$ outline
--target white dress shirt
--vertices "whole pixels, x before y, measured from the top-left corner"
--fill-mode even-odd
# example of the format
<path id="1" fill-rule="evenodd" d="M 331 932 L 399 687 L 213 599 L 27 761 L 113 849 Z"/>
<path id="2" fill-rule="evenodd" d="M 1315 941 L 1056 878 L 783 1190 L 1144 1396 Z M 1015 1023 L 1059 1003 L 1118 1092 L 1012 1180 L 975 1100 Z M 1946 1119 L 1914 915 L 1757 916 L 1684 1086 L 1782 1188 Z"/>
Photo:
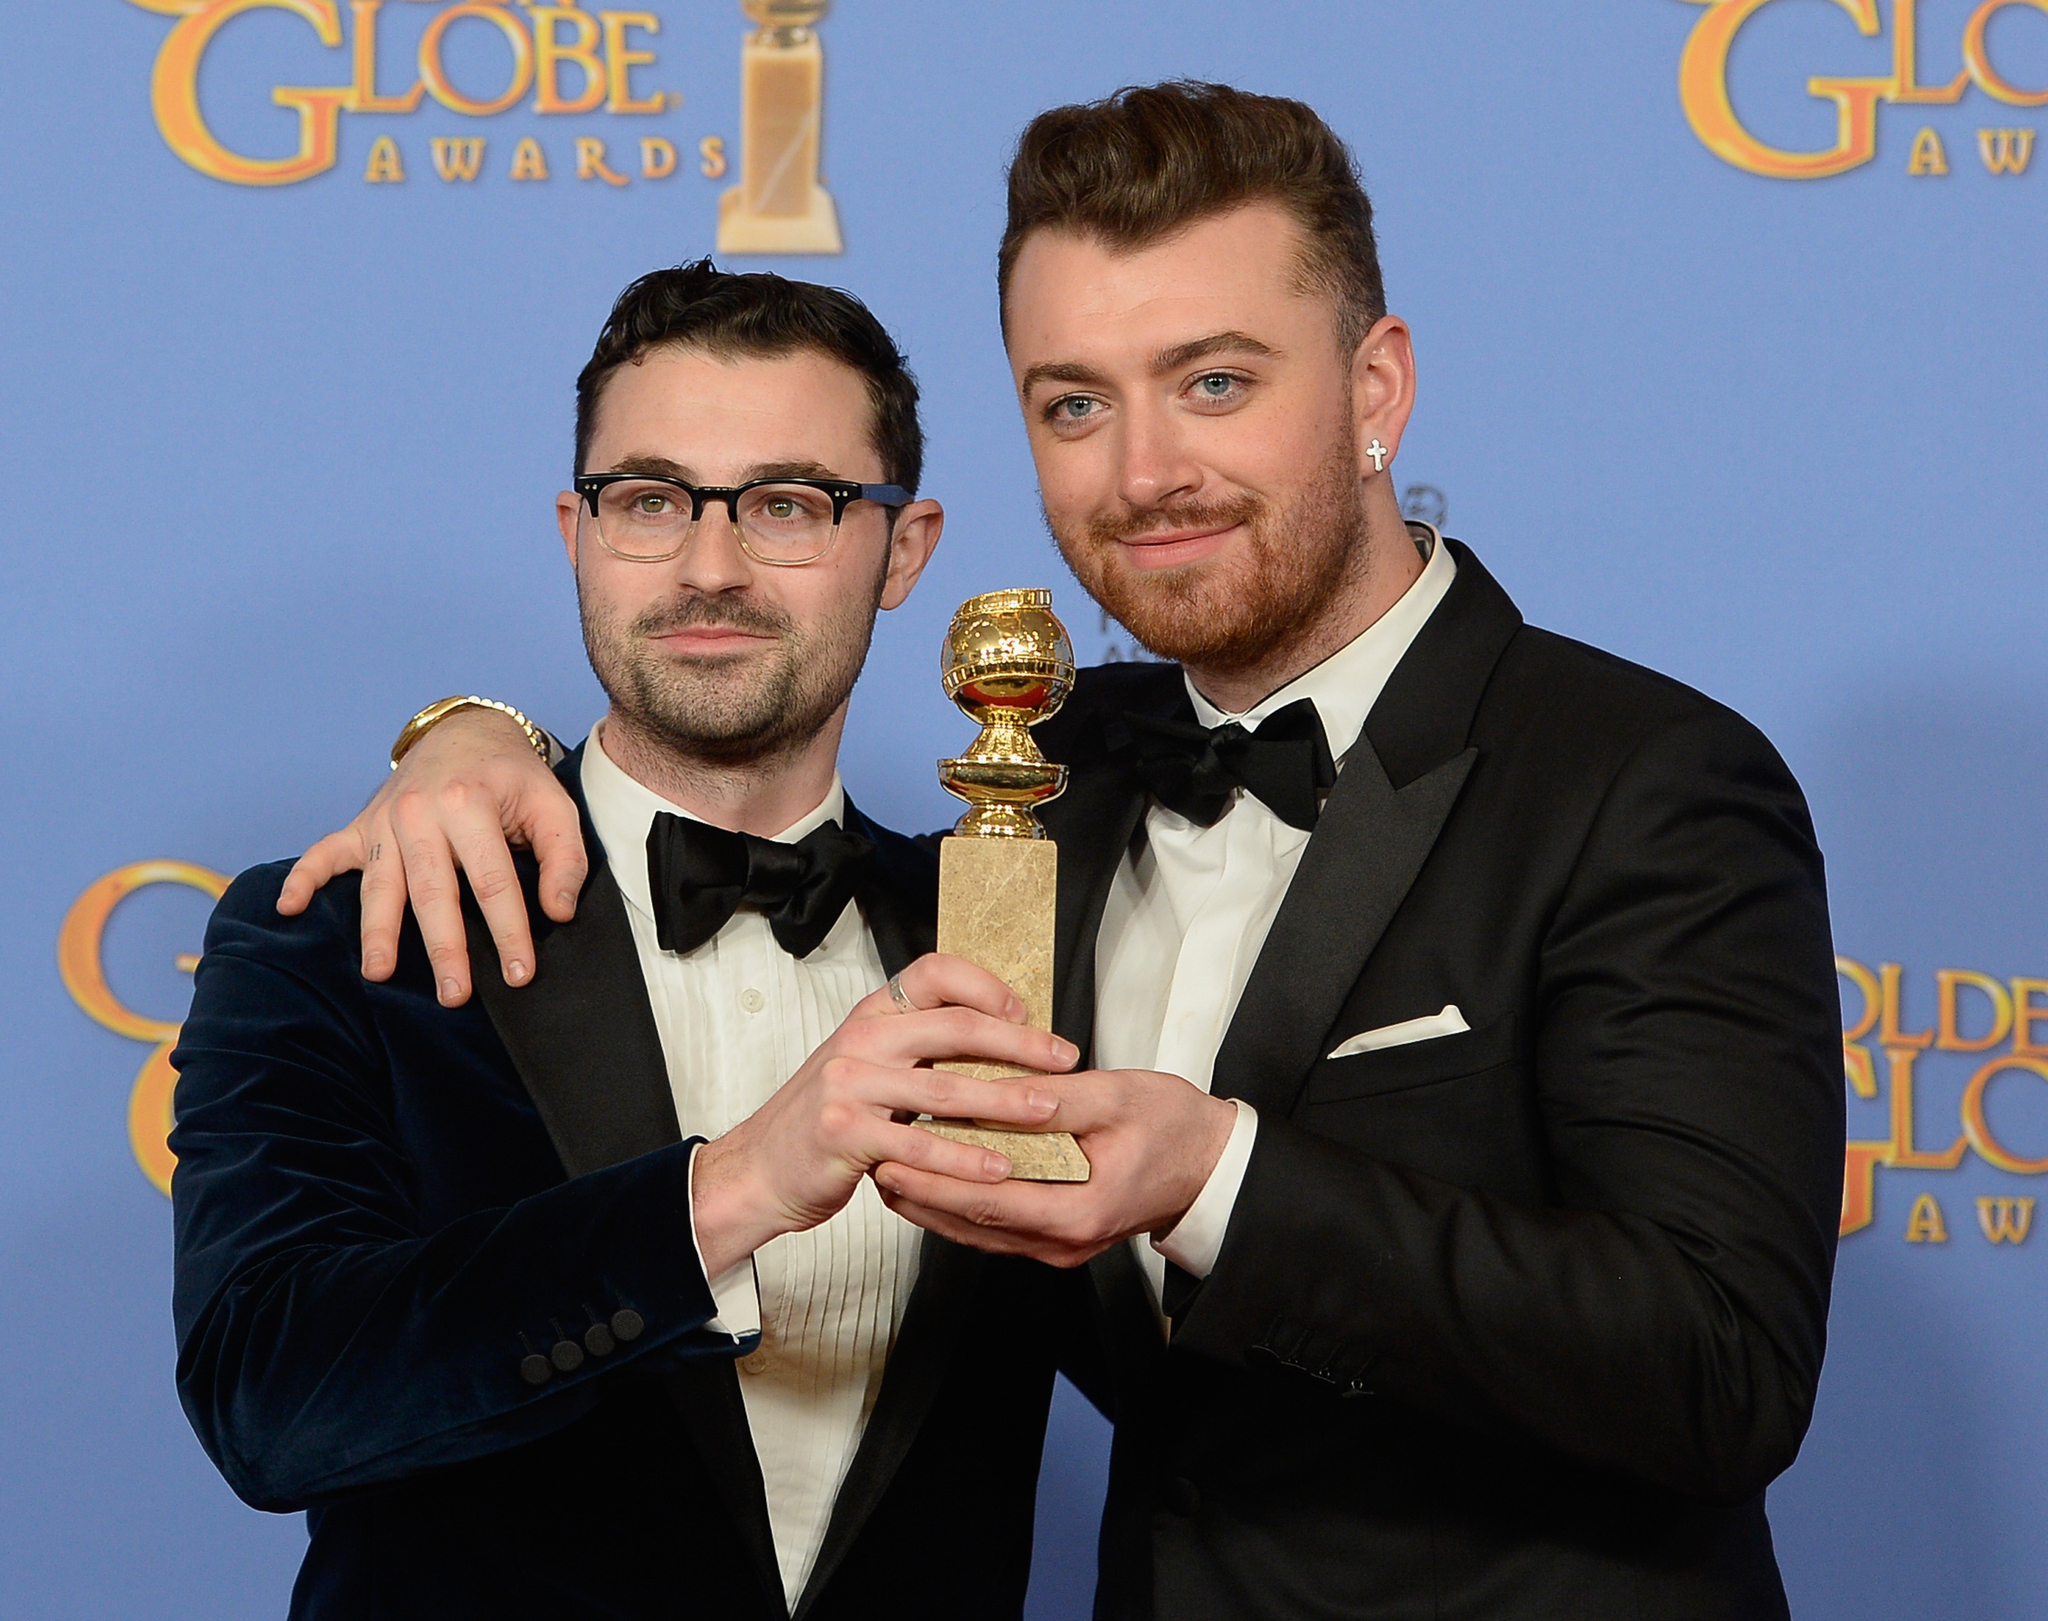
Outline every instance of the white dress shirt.
<path id="1" fill-rule="evenodd" d="M 1311 835 L 1280 820 L 1259 799 L 1239 789 L 1218 821 L 1206 829 L 1154 802 L 1114 878 L 1097 937 L 1094 1062 L 1097 1067 L 1163 1070 L 1209 1090 L 1215 1057 Z M 1212 727 L 1234 720 L 1250 730 L 1276 711 L 1304 697 L 1313 699 L 1339 770 L 1393 671 L 1450 587 L 1457 565 L 1433 527 L 1411 523 L 1418 547 L 1428 546 L 1428 563 L 1403 596 L 1353 642 L 1240 715 L 1220 710 L 1187 682 L 1200 724 Z M 1167 1259 L 1200 1279 L 1213 1270 L 1255 1141 L 1257 1113 L 1239 1099 L 1231 1136 L 1205 1187 L 1179 1224 L 1151 1242 L 1132 1241 L 1158 1304 Z"/>
<path id="2" fill-rule="evenodd" d="M 847 1207 L 817 1228 L 776 1238 L 712 1283 L 718 1315 L 709 1326 L 758 1343 L 739 1361 L 741 1393 L 760 1466 L 786 1599 L 794 1609 L 823 1540 L 836 1494 L 860 1442 L 916 1275 L 922 1232 L 884 1207 L 871 1181 L 863 1179 Z M 756 1111 L 836 1029 L 858 1001 L 887 982 L 883 965 L 858 906 L 850 902 L 818 949 L 798 960 L 781 948 L 762 912 L 742 906 L 712 939 L 687 954 L 663 951 L 657 941 L 645 847 L 654 815 L 679 809 L 627 774 L 603 751 L 601 723 L 583 752 L 582 783 L 591 818 L 623 893 L 683 1136 L 719 1137 Z M 824 802 L 775 838 L 791 844 L 824 823 L 844 820 L 844 790 L 836 776 Z"/>

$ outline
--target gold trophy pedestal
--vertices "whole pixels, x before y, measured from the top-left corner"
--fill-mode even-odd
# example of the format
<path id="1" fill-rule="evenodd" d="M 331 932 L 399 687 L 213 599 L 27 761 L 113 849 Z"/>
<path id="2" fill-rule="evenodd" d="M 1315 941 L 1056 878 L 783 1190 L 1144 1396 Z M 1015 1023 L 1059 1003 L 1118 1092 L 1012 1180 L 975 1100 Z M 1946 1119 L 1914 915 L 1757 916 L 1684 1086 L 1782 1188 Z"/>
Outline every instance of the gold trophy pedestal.
<path id="1" fill-rule="evenodd" d="M 717 245 L 720 254 L 840 254 L 844 249 L 833 197 L 814 183 L 807 208 L 802 213 L 786 215 L 750 214 L 742 187 L 731 188 L 721 198 Z"/>
<path id="2" fill-rule="evenodd" d="M 1054 713 L 1075 680 L 1070 643 L 1044 591 L 1011 590 L 971 598 L 956 613 L 944 647 L 943 681 L 948 694 L 983 730 L 965 757 L 940 762 L 941 783 L 972 807 L 941 845 L 938 950 L 975 963 L 1009 984 L 1025 1005 L 1027 1024 L 1042 1031 L 1051 1028 L 1058 853 L 1031 811 L 1065 789 L 1066 768 L 1046 761 L 1030 738 L 1028 727 Z M 1076 1139 L 1067 1132 L 1027 1132 L 979 1121 L 923 1120 L 919 1124 L 939 1135 L 999 1151 L 1011 1159 L 1015 1180 L 1086 1182 L 1091 1170 Z M 960 1060 L 935 1067 L 982 1079 L 1039 1073 L 1012 1065 Z"/>

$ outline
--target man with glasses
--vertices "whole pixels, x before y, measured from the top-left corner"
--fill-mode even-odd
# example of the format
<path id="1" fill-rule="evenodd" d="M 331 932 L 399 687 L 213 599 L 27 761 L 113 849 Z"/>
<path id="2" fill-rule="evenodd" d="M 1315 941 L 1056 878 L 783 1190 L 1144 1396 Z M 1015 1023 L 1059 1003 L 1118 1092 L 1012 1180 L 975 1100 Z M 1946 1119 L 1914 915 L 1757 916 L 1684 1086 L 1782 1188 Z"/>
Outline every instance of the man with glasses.
<path id="1" fill-rule="evenodd" d="M 1344 145 L 1309 107 L 1218 85 L 1163 84 L 1041 114 L 1019 139 L 997 276 L 1004 340 L 1053 538 L 1084 587 L 1162 662 L 1087 670 L 1039 741 L 1072 777 L 1044 818 L 1059 846 L 1062 901 L 1054 1021 L 1099 1067 L 1045 1079 L 1093 1164 L 1087 1184 L 990 1186 L 891 1163 L 874 1171 L 893 1209 L 965 1243 L 1087 1270 L 1109 1342 L 1115 1431 L 1096 1615 L 1194 1621 L 1303 1616 L 1746 1620 L 1787 1614 L 1763 1494 L 1800 1448 L 1821 1370 L 1842 1165 L 1843 1087 L 1823 867 L 1798 784 L 1754 726 L 1678 683 L 1528 625 L 1470 548 L 1402 518 L 1392 471 L 1417 393 L 1411 333 L 1385 304 L 1369 203 Z M 421 776 L 467 781 L 539 830 L 565 822 L 559 794 L 489 716 Z M 388 804 L 310 854 L 306 882 L 376 843 Z M 507 861 L 496 830 L 455 817 L 473 875 Z M 440 834 L 409 819 L 408 843 L 448 860 Z"/>
<path id="2" fill-rule="evenodd" d="M 579 381 L 575 478 L 555 506 L 607 715 L 555 773 L 574 801 L 590 864 L 573 916 L 540 933 L 537 971 L 513 966 L 467 1006 L 407 929 L 376 982 L 357 972 L 358 887 L 338 882 L 298 917 L 280 915 L 281 864 L 243 874 L 216 911 L 177 1054 L 176 1299 L 179 1392 L 197 1434 L 234 1489 L 255 1507 L 307 1511 L 311 1540 L 292 1603 L 294 1617 L 867 1617 L 1017 1617 L 1028 1572 L 1034 1484 L 1052 1373 L 1055 1273 L 933 1239 L 885 1208 L 867 1172 L 893 1158 L 958 1178 L 1000 1180 L 1008 1162 L 908 1125 L 921 1112 L 1040 1126 L 1055 1100 L 1032 1083 L 974 1080 L 918 1065 L 964 1055 L 1061 1072 L 1077 1057 L 1071 1044 L 1028 1028 L 1009 989 L 962 961 L 930 955 L 937 874 L 928 853 L 862 817 L 840 787 L 835 752 L 877 611 L 903 602 L 940 539 L 940 506 L 916 497 L 922 446 L 914 384 L 888 334 L 847 294 L 699 264 L 646 276 L 622 294 Z"/>

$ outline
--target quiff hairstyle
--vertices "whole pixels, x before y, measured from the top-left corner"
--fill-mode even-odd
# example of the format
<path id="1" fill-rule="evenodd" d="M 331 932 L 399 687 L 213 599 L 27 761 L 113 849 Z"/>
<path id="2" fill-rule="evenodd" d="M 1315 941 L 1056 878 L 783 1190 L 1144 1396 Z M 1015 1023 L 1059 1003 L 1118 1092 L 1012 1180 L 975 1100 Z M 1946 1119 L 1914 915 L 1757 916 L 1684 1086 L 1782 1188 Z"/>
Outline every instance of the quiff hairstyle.
<path id="1" fill-rule="evenodd" d="M 924 442 L 918 413 L 919 391 L 900 347 L 867 307 L 847 292 L 764 272 L 724 272 L 708 259 L 647 273 L 619 295 L 576 384 L 575 471 L 584 473 L 602 391 L 614 372 L 662 348 L 696 348 L 719 358 L 777 358 L 807 350 L 837 361 L 862 375 L 872 411 L 870 438 L 881 462 L 885 480 L 915 494 L 921 477 Z"/>
<path id="2" fill-rule="evenodd" d="M 1214 82 L 1176 81 L 1145 87 L 1127 87 L 1100 101 L 1059 107 L 1040 114 L 1024 129 L 1008 172 L 1008 218 L 997 261 L 999 293 L 1006 314 L 1009 283 L 1024 242 L 1033 232 L 1053 229 L 1092 238 L 1115 250 L 1134 251 L 1208 218 L 1257 201 L 1279 202 L 1298 221 L 1305 239 L 1299 268 L 1303 289 L 1331 292 L 1338 303 L 1337 338 L 1348 355 L 1387 311 L 1369 201 L 1347 147 L 1312 108 L 1296 100 L 1254 94 Z"/>

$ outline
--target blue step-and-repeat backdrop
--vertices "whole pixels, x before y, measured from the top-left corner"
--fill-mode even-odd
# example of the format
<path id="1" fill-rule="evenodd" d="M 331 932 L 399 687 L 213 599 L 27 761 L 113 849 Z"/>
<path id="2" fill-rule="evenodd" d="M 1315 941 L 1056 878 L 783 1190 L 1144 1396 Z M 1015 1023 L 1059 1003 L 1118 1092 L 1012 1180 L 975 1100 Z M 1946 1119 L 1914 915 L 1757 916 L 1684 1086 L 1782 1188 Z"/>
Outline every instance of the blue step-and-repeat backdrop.
<path id="1" fill-rule="evenodd" d="M 1297 4 L 844 0 L 823 20 L 822 174 L 839 222 L 839 253 L 731 257 L 854 288 L 907 344 L 929 400 L 930 488 L 951 511 L 946 543 L 917 598 L 883 624 L 850 726 L 845 774 L 866 809 L 907 828 L 949 819 L 931 764 L 965 735 L 935 686 L 937 640 L 956 601 L 994 586 L 1049 582 L 1089 658 L 1134 655 L 1064 576 L 1044 533 L 997 332 L 992 271 L 1007 146 L 1037 109 L 1172 75 L 1219 78 L 1313 102 L 1353 144 L 1379 207 L 1391 300 L 1415 327 L 1423 392 L 1398 468 L 1409 506 L 1470 542 L 1536 621 L 1662 668 L 1746 711 L 1777 741 L 1809 791 L 1832 870 L 1851 1120 L 1832 1349 L 1812 1436 L 1770 1501 L 1796 1613 L 1813 1621 L 2048 1617 L 2048 1240 L 2035 1216 L 2048 1170 L 2048 434 L 2048 0 L 1301 0 Z M 574 736 L 597 714 L 550 502 L 569 472 L 572 381 L 614 293 L 637 272 L 718 249 L 722 200 L 746 172 L 740 63 L 752 24 L 732 0 L 205 0 L 6 0 L 0 315 L 5 719 L 0 1137 L 0 1615 L 243 1619 L 281 1615 L 304 1532 L 235 1502 L 192 1441 L 172 1393 L 164 1059 L 220 875 L 301 848 L 370 792 L 397 724 L 448 691 L 501 695 Z M 1064 1393 L 1044 1475 L 1034 1618 L 1085 1615 L 1106 1440 L 1100 1422 Z"/>

